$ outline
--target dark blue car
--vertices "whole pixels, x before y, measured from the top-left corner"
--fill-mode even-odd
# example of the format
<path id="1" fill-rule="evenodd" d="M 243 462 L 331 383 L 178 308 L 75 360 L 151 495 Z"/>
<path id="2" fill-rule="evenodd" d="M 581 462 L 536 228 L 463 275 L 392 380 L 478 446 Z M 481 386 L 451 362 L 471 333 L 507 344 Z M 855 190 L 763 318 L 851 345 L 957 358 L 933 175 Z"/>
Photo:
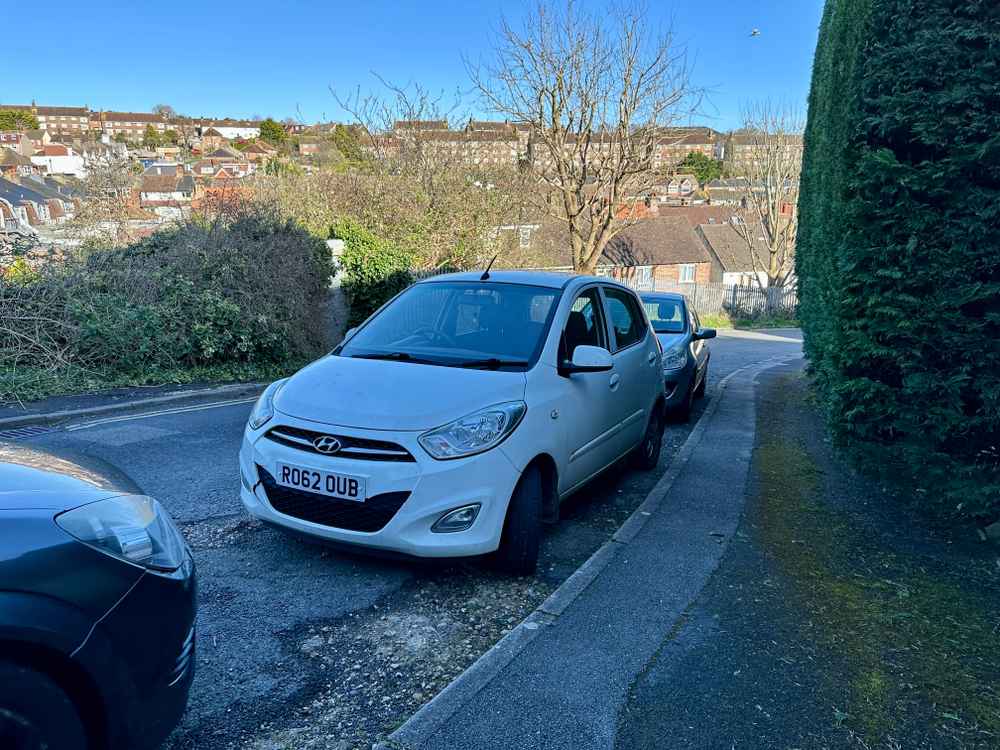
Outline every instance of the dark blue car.
<path id="1" fill-rule="evenodd" d="M 173 730 L 184 710 L 195 667 L 195 580 L 192 556 L 183 538 L 164 509 L 125 478 L 87 458 L 56 455 L 0 441 L 0 747 L 4 750 L 130 750 L 156 747 Z"/>
<path id="2" fill-rule="evenodd" d="M 702 327 L 695 311 L 689 308 L 683 295 L 667 293 L 645 293 L 641 295 L 645 310 L 662 348 L 662 365 L 665 384 L 667 417 L 677 421 L 688 421 L 694 400 L 704 395 L 707 379 L 710 356 L 710 351 L 704 340 L 716 338 L 716 330 Z"/>

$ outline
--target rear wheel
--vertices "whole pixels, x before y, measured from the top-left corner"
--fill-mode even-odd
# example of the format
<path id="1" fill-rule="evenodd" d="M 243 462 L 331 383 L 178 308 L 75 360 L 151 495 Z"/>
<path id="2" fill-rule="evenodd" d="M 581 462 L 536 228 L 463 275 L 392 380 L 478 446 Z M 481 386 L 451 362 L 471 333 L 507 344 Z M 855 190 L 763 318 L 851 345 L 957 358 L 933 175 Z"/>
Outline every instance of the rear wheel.
<path id="1" fill-rule="evenodd" d="M 86 750 L 88 746 L 86 731 L 74 704 L 67 694 L 47 675 L 17 664 L 0 661 L 0 748 L 7 750 Z"/>
<path id="2" fill-rule="evenodd" d="M 662 409 L 660 404 L 656 404 L 652 412 L 643 439 L 633 454 L 633 461 L 637 468 L 648 471 L 657 467 L 662 447 L 663 425 L 661 414 Z"/>
<path id="3" fill-rule="evenodd" d="M 541 473 L 537 466 L 531 466 L 522 475 L 514 491 L 509 504 L 499 547 L 496 553 L 495 560 L 501 570 L 514 575 L 530 575 L 536 571 L 540 545 L 543 497 Z"/>

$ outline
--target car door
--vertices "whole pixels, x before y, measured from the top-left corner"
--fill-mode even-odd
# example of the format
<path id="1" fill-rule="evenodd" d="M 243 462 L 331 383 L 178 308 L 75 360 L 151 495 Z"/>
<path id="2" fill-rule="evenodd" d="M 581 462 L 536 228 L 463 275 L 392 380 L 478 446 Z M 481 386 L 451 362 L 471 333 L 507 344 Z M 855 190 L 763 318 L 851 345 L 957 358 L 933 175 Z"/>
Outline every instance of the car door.
<path id="1" fill-rule="evenodd" d="M 635 293 L 621 287 L 606 285 L 602 287 L 607 315 L 611 330 L 612 354 L 618 381 L 613 387 L 619 397 L 615 404 L 619 409 L 620 432 L 616 440 L 616 449 L 619 456 L 631 450 L 642 440 L 657 387 L 662 388 L 659 347 Z"/>
<path id="2" fill-rule="evenodd" d="M 617 458 L 615 438 L 619 429 L 621 389 L 618 384 L 621 377 L 614 370 L 607 372 L 577 373 L 561 377 L 561 393 L 558 406 L 558 415 L 566 448 L 564 466 L 560 467 L 560 492 L 565 493 L 576 487 L 597 473 Z M 610 350 L 609 337 L 602 299 L 597 285 L 581 289 L 576 296 L 562 325 L 558 356 L 560 362 L 571 361 L 575 348 L 580 345 L 598 346 Z"/>
<path id="3" fill-rule="evenodd" d="M 693 360 L 695 364 L 695 376 L 691 387 L 695 388 L 704 375 L 708 355 L 706 341 L 695 338 L 695 334 L 701 330 L 700 320 L 694 310 L 688 308 L 688 313 L 690 329 L 692 337 L 690 347 Z"/>

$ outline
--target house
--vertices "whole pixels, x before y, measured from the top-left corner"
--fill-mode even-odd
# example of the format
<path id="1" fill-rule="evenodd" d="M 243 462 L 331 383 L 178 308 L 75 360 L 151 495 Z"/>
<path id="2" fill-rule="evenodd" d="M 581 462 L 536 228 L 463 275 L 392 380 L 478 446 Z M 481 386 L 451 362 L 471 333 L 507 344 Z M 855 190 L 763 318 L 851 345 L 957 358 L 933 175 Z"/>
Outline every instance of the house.
<path id="1" fill-rule="evenodd" d="M 733 285 L 753 284 L 755 273 L 765 287 L 768 282 L 767 273 L 761 269 L 759 261 L 755 266 L 754 257 L 747 242 L 737 229 L 735 221 L 709 225 L 700 225 L 697 230 L 710 251 L 717 260 L 722 269 L 722 283 Z M 742 225 L 746 230 L 755 231 L 754 225 Z"/>
<path id="2" fill-rule="evenodd" d="M 713 205 L 723 205 L 740 207 L 744 205 L 744 199 L 748 183 L 747 178 L 739 177 L 738 178 L 718 179 L 708 182 L 704 189 Z"/>
<path id="3" fill-rule="evenodd" d="M 317 136 L 307 135 L 299 136 L 298 143 L 298 151 L 301 156 L 313 156 L 320 153 L 322 139 Z M 248 149 L 243 152 L 247 153 Z"/>
<path id="4" fill-rule="evenodd" d="M 23 209 L 24 220 L 31 226 L 50 223 L 53 219 L 50 210 L 49 199 L 37 192 L 5 178 L 0 178 L 0 198 L 6 201 L 11 205 Z M 62 208 L 60 204 L 56 212 L 61 212 Z"/>
<path id="5" fill-rule="evenodd" d="M 82 155 L 62 144 L 56 143 L 50 143 L 30 157 L 30 160 L 48 174 L 56 174 L 71 175 L 82 179 L 86 174 L 85 161 Z"/>
<path id="6" fill-rule="evenodd" d="M 39 176 L 26 177 L 16 180 L 18 184 L 44 198 L 49 209 L 50 218 L 54 221 L 60 222 L 72 219 L 75 214 L 77 206 L 73 199 L 62 191 L 51 186 L 47 183 L 44 177 Z"/>
<path id="7" fill-rule="evenodd" d="M 653 283 L 706 283 L 717 280 L 721 273 L 717 262 L 685 216 L 673 215 L 648 218 L 624 229 L 608 243 L 602 255 L 601 265 L 610 265 L 611 276 L 632 281 L 640 288 L 652 288 Z"/>
<path id="8" fill-rule="evenodd" d="M 0 195 L 0 237 L 8 234 L 21 235 L 27 235 L 35 233 L 30 224 L 28 213 L 26 208 L 20 205 L 15 205 Z"/>
<path id="9" fill-rule="evenodd" d="M 52 138 L 47 131 L 40 129 L 31 129 L 22 131 L 24 138 L 28 141 L 30 152 L 25 154 L 29 156 L 52 142 Z"/>
<path id="10" fill-rule="evenodd" d="M 211 122 L 207 129 L 213 129 L 224 139 L 230 141 L 241 138 L 246 139 L 257 139 L 260 135 L 260 121 L 252 120 L 243 120 L 225 119 Z"/>
<path id="11" fill-rule="evenodd" d="M 13 149 L 5 147 L 0 147 L 0 177 L 10 178 L 13 177 L 26 176 L 37 173 L 39 169 L 33 162 L 31 158 L 24 156 Z"/>
<path id="12" fill-rule="evenodd" d="M 686 173 L 671 175 L 660 184 L 654 187 L 650 194 L 650 205 L 663 206 L 679 206 L 690 205 L 696 200 L 700 200 L 697 195 L 699 188 L 699 184 L 696 175 Z"/>
<path id="13" fill-rule="evenodd" d="M 277 152 L 268 144 L 260 140 L 256 140 L 248 144 L 242 151 L 244 157 L 249 161 L 253 163 L 263 163 L 272 157 Z"/>
<path id="14" fill-rule="evenodd" d="M 202 153 L 215 150 L 227 146 L 229 142 L 218 130 L 213 127 L 209 127 L 202 132 L 200 146 Z"/>
<path id="15" fill-rule="evenodd" d="M 30 157 L 36 150 L 31 141 L 27 138 L 25 133 L 20 131 L 0 131 L 0 148 L 8 148 L 24 156 Z"/>
<path id="16" fill-rule="evenodd" d="M 165 145 L 163 146 L 157 146 L 154 150 L 159 161 L 174 161 L 180 158 L 180 150 L 179 146 Z"/>
<path id="17" fill-rule="evenodd" d="M 178 218 L 183 214 L 183 210 L 190 207 L 195 196 L 196 186 L 193 177 L 178 170 L 169 171 L 165 170 L 161 172 L 144 173 L 140 180 L 139 193 L 140 207 L 150 211 L 163 218 Z"/>

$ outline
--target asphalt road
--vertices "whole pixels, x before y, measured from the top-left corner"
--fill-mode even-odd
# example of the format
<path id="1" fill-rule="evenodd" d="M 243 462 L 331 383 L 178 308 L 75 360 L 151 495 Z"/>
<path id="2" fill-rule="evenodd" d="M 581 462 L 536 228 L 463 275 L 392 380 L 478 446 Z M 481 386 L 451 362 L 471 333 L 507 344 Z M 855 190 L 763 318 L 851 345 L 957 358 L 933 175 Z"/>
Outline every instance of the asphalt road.
<path id="1" fill-rule="evenodd" d="M 325 677 L 288 642 L 305 629 L 366 612 L 416 577 L 428 575 L 428 568 L 415 563 L 387 562 L 335 552 L 295 540 L 266 527 L 246 521 L 238 497 L 237 451 L 251 403 L 238 403 L 80 424 L 29 439 L 31 444 L 80 451 L 101 457 L 132 477 L 147 493 L 157 497 L 179 522 L 191 542 L 199 572 L 200 593 L 198 670 L 185 720 L 166 745 L 170 748 L 213 748 L 237 745 L 261 723 L 280 725 L 289 705 L 305 701 Z M 550 586 L 560 583 L 602 543 L 643 499 L 691 428 L 687 425 L 668 426 L 660 470 L 645 474 L 616 469 L 565 504 L 561 522 L 545 538 L 539 579 Z M 708 399 L 720 378 L 742 366 L 778 356 L 797 354 L 802 344 L 798 331 L 781 329 L 767 332 L 721 332 L 712 349 Z"/>

